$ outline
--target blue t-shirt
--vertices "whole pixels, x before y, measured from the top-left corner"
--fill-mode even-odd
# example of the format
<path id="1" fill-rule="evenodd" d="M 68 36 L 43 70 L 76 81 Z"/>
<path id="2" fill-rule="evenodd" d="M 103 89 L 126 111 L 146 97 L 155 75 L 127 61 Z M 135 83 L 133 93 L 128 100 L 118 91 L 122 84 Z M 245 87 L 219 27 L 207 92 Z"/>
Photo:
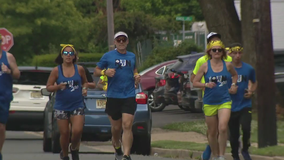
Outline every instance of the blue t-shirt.
<path id="1" fill-rule="evenodd" d="M 63 111 L 73 111 L 79 108 L 84 108 L 84 101 L 82 93 L 82 82 L 81 77 L 79 73 L 78 68 L 76 64 L 74 64 L 75 72 L 75 74 L 71 77 L 65 77 L 63 74 L 63 70 L 61 65 L 58 65 L 58 78 L 56 81 L 57 84 L 64 83 L 66 83 L 66 88 L 63 90 L 59 90 L 56 92 L 56 96 L 54 108 L 55 109 Z"/>
<path id="2" fill-rule="evenodd" d="M 7 52 L 3 51 L 2 52 L 2 57 L 0 59 L 0 107 L 2 107 L 1 105 L 9 106 L 9 105 L 13 98 L 12 91 L 13 81 L 12 76 L 13 75 L 2 72 L 1 67 L 2 63 L 4 63 L 10 70 L 10 65 L 9 65 L 7 56 Z"/>
<path id="3" fill-rule="evenodd" d="M 244 108 L 253 106 L 252 105 L 252 100 L 247 98 L 244 98 L 245 90 L 248 89 L 249 80 L 253 82 L 254 84 L 256 81 L 255 71 L 254 68 L 252 66 L 246 63 L 242 62 L 242 67 L 238 68 L 235 67 L 236 70 L 238 74 L 237 87 L 238 85 L 237 93 L 231 95 L 232 101 L 232 106 L 231 111 L 234 112 L 242 110 Z M 232 82 L 232 81 L 231 77 L 229 81 L 228 80 L 228 85 L 231 86 Z"/>
<path id="4" fill-rule="evenodd" d="M 100 61 L 100 62 L 97 63 L 97 66 L 102 69 L 115 69 L 116 71 L 114 76 L 112 77 L 108 77 L 108 82 L 107 97 L 112 98 L 124 98 L 135 97 L 135 87 L 134 70 L 136 67 L 136 58 L 134 53 L 130 52 L 127 51 L 125 55 L 120 53 L 116 50 L 112 50 L 104 54 Z"/>
<path id="5" fill-rule="evenodd" d="M 205 80 L 206 83 L 213 82 L 217 83 L 216 84 L 216 86 L 212 88 L 205 88 L 204 94 L 203 103 L 209 105 L 218 105 L 231 101 L 231 98 L 228 89 L 227 80 L 231 78 L 231 74 L 230 73 L 227 69 L 225 61 L 223 61 L 223 70 L 220 72 L 214 72 L 211 67 L 211 63 L 209 59 L 208 62 L 208 69 L 204 76 Z"/>

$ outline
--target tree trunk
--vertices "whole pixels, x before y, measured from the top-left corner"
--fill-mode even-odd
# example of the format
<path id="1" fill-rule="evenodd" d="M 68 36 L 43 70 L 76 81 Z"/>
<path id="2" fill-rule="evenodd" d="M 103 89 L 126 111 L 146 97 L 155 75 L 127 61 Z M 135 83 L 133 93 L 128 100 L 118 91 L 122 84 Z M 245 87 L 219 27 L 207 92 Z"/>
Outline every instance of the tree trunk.
<path id="1" fill-rule="evenodd" d="M 204 15 L 207 27 L 210 32 L 216 32 L 220 33 L 222 37 L 222 41 L 223 41 L 225 45 L 228 45 L 235 42 L 242 42 L 241 31 L 241 24 L 238 17 L 235 7 L 234 2 L 234 0 L 199 0 L 199 3 L 201 7 L 203 14 Z"/>
<path id="2" fill-rule="evenodd" d="M 255 31 L 256 63 L 256 72 L 258 83 L 257 95 L 258 117 L 258 147 L 260 148 L 270 146 L 277 145 L 277 137 L 276 114 L 275 90 L 274 69 L 274 56 L 272 40 L 271 19 L 270 0 L 253 0 L 254 8 L 254 17 L 253 21 L 254 23 Z"/>

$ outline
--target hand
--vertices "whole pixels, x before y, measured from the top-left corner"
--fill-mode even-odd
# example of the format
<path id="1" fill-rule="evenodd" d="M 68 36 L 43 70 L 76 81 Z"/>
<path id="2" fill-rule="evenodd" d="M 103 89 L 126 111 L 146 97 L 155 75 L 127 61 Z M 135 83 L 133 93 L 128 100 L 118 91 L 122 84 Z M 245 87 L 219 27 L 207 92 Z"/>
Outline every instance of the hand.
<path id="1" fill-rule="evenodd" d="M 114 70 L 116 69 L 107 69 L 105 73 L 107 76 L 108 77 L 113 77 L 116 71 Z"/>
<path id="2" fill-rule="evenodd" d="M 82 89 L 82 94 L 83 96 L 87 96 L 87 89 L 85 88 Z"/>
<path id="3" fill-rule="evenodd" d="M 234 85 L 233 84 L 229 90 L 229 93 L 232 94 L 236 94 L 237 92 L 238 86 Z"/>
<path id="4" fill-rule="evenodd" d="M 140 81 L 140 77 L 142 77 L 138 74 L 134 76 L 135 80 L 135 84 L 138 84 Z"/>
<path id="5" fill-rule="evenodd" d="M 11 70 L 2 62 L 1 68 L 2 72 L 9 74 L 11 73 Z"/>
<path id="6" fill-rule="evenodd" d="M 216 83 L 212 82 L 208 82 L 210 83 L 205 83 L 205 87 L 210 88 L 212 88 L 216 86 Z"/>
<path id="7" fill-rule="evenodd" d="M 66 84 L 68 83 L 65 82 L 60 83 L 59 85 L 57 85 L 60 90 L 64 90 L 66 88 Z"/>
<path id="8" fill-rule="evenodd" d="M 248 99 L 252 97 L 253 93 L 253 92 L 247 90 L 247 91 L 244 95 L 244 97 Z"/>

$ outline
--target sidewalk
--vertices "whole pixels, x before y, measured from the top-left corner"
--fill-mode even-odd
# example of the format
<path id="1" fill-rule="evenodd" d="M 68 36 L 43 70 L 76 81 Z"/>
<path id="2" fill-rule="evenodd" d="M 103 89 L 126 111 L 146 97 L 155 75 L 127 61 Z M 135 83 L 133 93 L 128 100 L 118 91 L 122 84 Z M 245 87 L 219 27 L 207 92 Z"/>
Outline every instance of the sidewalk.
<path id="1" fill-rule="evenodd" d="M 167 140 L 186 142 L 191 142 L 200 143 L 204 144 L 204 149 L 206 145 L 208 141 L 207 142 L 207 137 L 201 134 L 194 132 L 185 132 L 171 131 L 158 128 L 153 128 L 152 131 L 152 142 L 156 141 Z M 201 152 L 197 151 L 183 150 L 178 149 L 172 150 L 174 149 L 168 149 L 152 148 L 152 155 L 167 156 L 171 155 L 171 156 L 175 157 L 184 158 L 196 157 L 200 157 L 201 153 Z M 92 147 L 92 148 L 102 152 L 113 152 L 113 148 L 110 141 L 106 142 L 84 142 L 84 145 L 85 144 Z M 284 157 L 271 157 L 263 156 L 251 155 L 253 160 L 284 160 Z M 230 154 L 226 154 L 226 158 L 229 160 L 232 159 Z M 257 147 L 257 143 L 254 143 L 251 145 Z"/>

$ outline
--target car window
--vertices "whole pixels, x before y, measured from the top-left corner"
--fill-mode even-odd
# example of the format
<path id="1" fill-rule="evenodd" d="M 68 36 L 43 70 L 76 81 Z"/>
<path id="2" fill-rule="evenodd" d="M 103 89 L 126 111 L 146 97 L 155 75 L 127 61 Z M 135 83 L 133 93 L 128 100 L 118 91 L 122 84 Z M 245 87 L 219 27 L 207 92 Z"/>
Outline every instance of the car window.
<path id="1" fill-rule="evenodd" d="M 30 85 L 46 85 L 48 78 L 50 74 L 50 72 L 46 71 L 21 71 L 21 75 L 19 79 L 15 79 L 13 80 L 13 84 L 17 84 Z"/>
<path id="2" fill-rule="evenodd" d="M 156 74 L 161 75 L 163 74 L 165 67 L 164 66 L 162 67 L 156 71 Z"/>

